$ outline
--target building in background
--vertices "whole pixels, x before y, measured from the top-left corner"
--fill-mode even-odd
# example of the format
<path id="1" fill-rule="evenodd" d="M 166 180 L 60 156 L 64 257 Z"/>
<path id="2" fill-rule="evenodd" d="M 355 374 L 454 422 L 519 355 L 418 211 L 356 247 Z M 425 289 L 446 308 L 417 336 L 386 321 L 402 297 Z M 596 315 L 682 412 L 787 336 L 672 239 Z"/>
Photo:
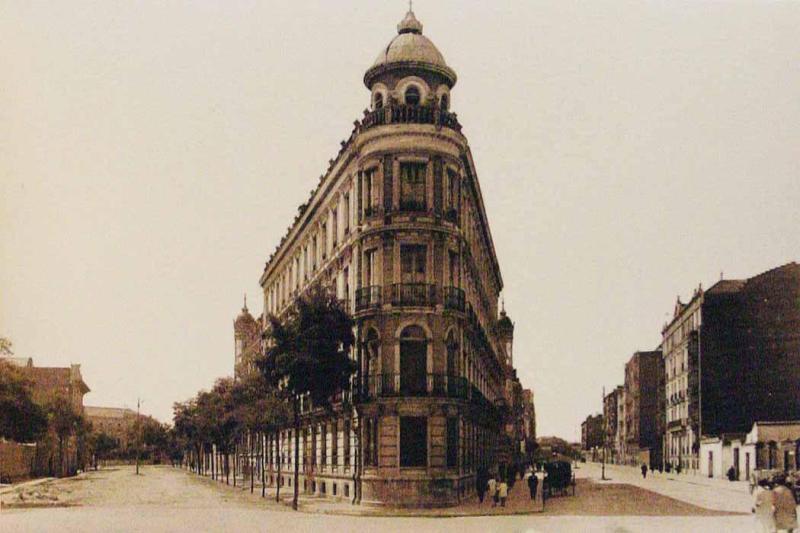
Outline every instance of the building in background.
<path id="1" fill-rule="evenodd" d="M 95 433 L 104 433 L 118 441 L 120 449 L 127 449 L 129 445 L 129 438 L 137 419 L 137 412 L 130 409 L 124 408 L 85 406 L 84 411 L 87 418 L 92 423 L 92 428 Z"/>
<path id="2" fill-rule="evenodd" d="M 624 400 L 623 392 L 625 388 L 620 385 L 604 396 L 603 415 L 603 419 L 604 425 L 603 432 L 603 444 L 606 455 L 606 461 L 610 463 L 618 463 L 620 456 L 620 451 L 617 446 L 617 436 L 619 425 L 619 421 L 618 417 L 620 412 L 619 406 L 619 402 Z"/>
<path id="3" fill-rule="evenodd" d="M 713 437 L 750 431 L 752 423 L 800 419 L 800 293 L 800 264 L 790 263 L 745 280 L 721 280 L 707 290 L 697 289 L 688 303 L 676 302 L 673 320 L 663 328 L 663 347 L 666 390 L 666 433 L 667 461 L 673 466 L 681 465 L 682 469 L 699 470 L 700 436 Z"/>
<path id="4" fill-rule="evenodd" d="M 262 330 L 263 316 L 257 320 L 251 315 L 247 307 L 246 295 L 243 307 L 239 315 L 234 322 L 234 375 L 237 379 L 251 372 L 255 371 L 254 361 L 263 350 L 262 341 Z"/>
<path id="5" fill-rule="evenodd" d="M 75 415 L 84 415 L 83 396 L 91 391 L 82 378 L 79 364 L 73 364 L 68 367 L 36 367 L 31 358 L 7 357 L 2 359 L 19 368 L 21 374 L 31 382 L 31 396 L 34 402 L 45 408 L 53 407 L 60 402 L 67 404 Z M 27 477 L 31 475 L 41 475 L 60 476 L 73 475 L 87 459 L 84 452 L 86 448 L 81 435 L 76 432 L 71 432 L 61 442 L 51 421 L 46 435 L 37 443 L 31 458 L 29 453 L 23 454 L 15 454 L 14 458 L 22 458 L 27 463 L 25 469 L 16 464 L 15 469 L 20 477 Z M 11 447 L 5 446 L 4 453 Z"/>
<path id="6" fill-rule="evenodd" d="M 301 455 L 301 487 L 308 493 L 351 500 L 357 486 L 356 500 L 366 504 L 410 506 L 453 506 L 474 489 L 477 468 L 501 470 L 524 459 L 524 442 L 531 429 L 532 404 L 527 403 L 513 367 L 513 324 L 505 311 L 498 313 L 498 300 L 503 283 L 471 151 L 450 102 L 457 76 L 434 45 L 422 32 L 422 25 L 410 10 L 398 26 L 398 33 L 381 52 L 362 80 L 370 91 L 369 107 L 333 160 L 269 260 L 260 279 L 264 300 L 264 314 L 283 315 L 300 295 L 315 285 L 330 289 L 354 317 L 356 342 L 352 356 L 359 366 L 353 394 L 344 398 L 357 405 L 357 416 L 349 401 L 335 404 L 333 413 L 316 412 L 305 403 L 301 447 L 296 451 L 288 430 L 279 434 L 281 455 L 269 453 L 267 484 L 280 483 L 277 461 L 287 485 L 295 455 Z M 236 373 L 249 370 L 248 354 L 261 349 L 257 340 L 267 321 L 254 319 L 245 308 L 234 324 Z M 279 448 L 270 440 L 269 450 Z"/>
<path id="7" fill-rule="evenodd" d="M 638 465 L 645 464 L 652 468 L 662 465 L 661 454 L 662 437 L 658 432 L 659 398 L 663 393 L 660 387 L 661 382 L 662 354 L 661 350 L 634 353 L 625 366 L 625 405 L 626 448 L 624 458 L 625 464 Z"/>
<path id="8" fill-rule="evenodd" d="M 599 414 L 595 414 L 587 417 L 581 425 L 581 447 L 588 459 L 597 460 L 601 458 L 600 454 L 603 443 L 604 425 L 603 415 Z"/>

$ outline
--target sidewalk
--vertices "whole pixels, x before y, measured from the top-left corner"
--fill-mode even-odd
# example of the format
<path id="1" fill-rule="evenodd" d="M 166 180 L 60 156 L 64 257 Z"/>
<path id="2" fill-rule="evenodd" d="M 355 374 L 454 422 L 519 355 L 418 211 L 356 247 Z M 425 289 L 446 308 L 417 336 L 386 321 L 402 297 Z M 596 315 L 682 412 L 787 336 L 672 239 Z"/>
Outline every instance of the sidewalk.
<path id="1" fill-rule="evenodd" d="M 643 489 L 628 481 L 600 482 L 592 477 L 584 475 L 577 480 L 576 495 L 549 498 L 543 510 L 540 492 L 535 502 L 531 501 L 527 483 L 518 480 L 510 491 L 506 507 L 493 507 L 491 499 L 485 499 L 481 505 L 476 496 L 467 496 L 459 506 L 445 508 L 409 509 L 351 504 L 349 499 L 334 500 L 303 494 L 299 494 L 299 510 L 306 513 L 370 517 L 424 517 L 433 518 L 511 516 L 516 515 L 539 516 L 719 516 L 732 512 L 725 509 L 716 510 L 662 494 L 648 486 Z M 290 510 L 292 501 L 292 490 L 288 487 L 281 488 L 281 503 L 275 502 L 275 488 L 267 488 L 265 500 L 260 497 L 261 487 L 257 484 L 253 496 L 249 495 L 249 485 L 234 487 L 186 472 L 186 475 L 196 479 L 201 483 L 213 484 L 221 490 L 235 492 L 255 503 L 265 504 L 275 509 Z M 586 469 L 580 469 L 586 474 L 592 474 Z"/>
<path id="2" fill-rule="evenodd" d="M 606 465 L 606 481 L 601 481 L 601 463 L 579 463 L 575 476 L 589 478 L 598 483 L 625 483 L 704 508 L 727 512 L 750 513 L 752 501 L 747 482 L 732 482 L 725 480 L 709 478 L 698 475 L 669 473 L 648 472 L 646 479 L 642 478 L 641 471 L 636 467 L 617 465 Z"/>
<path id="3" fill-rule="evenodd" d="M 33 487 L 47 482 L 56 479 L 51 477 L 44 477 L 9 485 L 4 485 L 0 486 L 0 495 L 11 493 L 21 489 Z"/>

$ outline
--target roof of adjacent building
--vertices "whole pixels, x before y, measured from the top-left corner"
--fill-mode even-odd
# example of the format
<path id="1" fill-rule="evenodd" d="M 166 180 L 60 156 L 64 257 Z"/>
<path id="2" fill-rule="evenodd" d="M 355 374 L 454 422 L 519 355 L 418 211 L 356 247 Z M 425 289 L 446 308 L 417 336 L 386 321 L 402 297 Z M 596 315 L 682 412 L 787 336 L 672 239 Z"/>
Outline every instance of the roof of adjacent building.
<path id="1" fill-rule="evenodd" d="M 121 419 L 127 416 L 135 416 L 136 413 L 132 410 L 128 408 L 102 407 L 91 406 L 84 406 L 84 412 L 87 417 L 104 418 L 112 418 Z"/>

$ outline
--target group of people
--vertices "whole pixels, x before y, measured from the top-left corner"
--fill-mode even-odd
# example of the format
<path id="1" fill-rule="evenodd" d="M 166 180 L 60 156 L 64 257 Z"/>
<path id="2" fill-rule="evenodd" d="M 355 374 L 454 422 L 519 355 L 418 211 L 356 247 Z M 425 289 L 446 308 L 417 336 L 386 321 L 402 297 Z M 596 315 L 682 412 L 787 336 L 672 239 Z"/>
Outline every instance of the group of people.
<path id="1" fill-rule="evenodd" d="M 781 530 L 791 532 L 798 528 L 797 513 L 797 503 L 785 473 L 779 473 L 770 479 L 760 479 L 754 491 L 754 504 L 752 510 L 764 532 L 775 532 Z"/>
<path id="2" fill-rule="evenodd" d="M 526 480 L 532 501 L 536 500 L 539 484 L 539 479 L 534 469 L 508 469 L 506 476 L 498 475 L 495 472 L 489 473 L 486 469 L 480 468 L 476 475 L 476 492 L 481 505 L 488 496 L 492 502 L 492 507 L 500 506 L 505 507 L 509 496 L 509 492 L 513 487 L 518 473 L 521 478 Z"/>

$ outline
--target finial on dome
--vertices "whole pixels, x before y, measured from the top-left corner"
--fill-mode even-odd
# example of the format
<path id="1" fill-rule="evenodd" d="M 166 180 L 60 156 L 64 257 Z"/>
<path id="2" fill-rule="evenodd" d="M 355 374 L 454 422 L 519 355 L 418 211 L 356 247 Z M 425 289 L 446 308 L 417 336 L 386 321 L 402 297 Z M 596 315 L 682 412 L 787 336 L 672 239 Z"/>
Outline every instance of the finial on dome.
<path id="1" fill-rule="evenodd" d="M 403 20 L 398 24 L 397 28 L 399 34 L 408 33 L 422 34 L 423 24 L 417 20 L 413 11 L 413 7 L 412 0 L 409 0 L 409 10 Z"/>
<path id="2" fill-rule="evenodd" d="M 247 304 L 247 300 L 246 293 L 244 295 L 244 305 L 242 311 L 244 312 L 248 312 Z"/>

